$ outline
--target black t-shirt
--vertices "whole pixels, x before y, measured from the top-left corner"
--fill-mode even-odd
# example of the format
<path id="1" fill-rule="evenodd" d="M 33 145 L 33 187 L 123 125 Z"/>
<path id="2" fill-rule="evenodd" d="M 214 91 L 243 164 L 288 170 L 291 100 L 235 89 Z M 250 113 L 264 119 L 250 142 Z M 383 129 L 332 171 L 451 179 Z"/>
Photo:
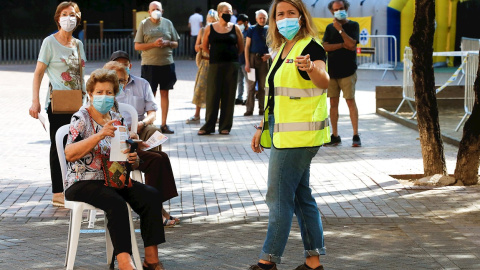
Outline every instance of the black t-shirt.
<path id="1" fill-rule="evenodd" d="M 283 48 L 278 54 L 279 58 L 272 70 L 269 77 L 267 78 L 269 87 L 269 93 L 268 102 L 269 114 L 273 114 L 274 104 L 274 78 L 276 73 L 285 60 L 281 58 L 283 52 Z M 326 53 L 323 47 L 316 42 L 312 38 L 312 40 L 305 48 L 300 55 L 305 55 L 309 54 L 311 61 L 321 60 L 325 62 L 326 58 Z M 311 80 L 306 71 L 302 71 L 297 68 L 297 70 L 302 77 L 302 78 L 306 80 Z"/>
<path id="2" fill-rule="evenodd" d="M 353 75 L 357 69 L 356 56 L 356 51 L 353 51 L 343 48 L 334 51 L 328 52 L 328 72 L 331 78 L 344 78 Z M 324 37 L 323 36 L 323 41 L 332 44 L 344 43 L 343 38 L 335 28 L 332 23 L 327 26 Z M 348 22 L 342 25 L 343 29 L 348 36 L 357 41 L 357 45 L 359 42 L 359 25 L 357 22 L 349 20 Z"/>

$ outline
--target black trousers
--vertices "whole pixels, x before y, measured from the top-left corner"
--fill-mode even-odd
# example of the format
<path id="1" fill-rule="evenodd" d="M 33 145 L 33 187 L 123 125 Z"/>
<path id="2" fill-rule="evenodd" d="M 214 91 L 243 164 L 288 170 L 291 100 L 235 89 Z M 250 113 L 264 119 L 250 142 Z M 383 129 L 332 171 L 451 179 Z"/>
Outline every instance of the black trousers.
<path id="1" fill-rule="evenodd" d="M 50 125 L 49 129 L 50 133 L 50 139 L 51 143 L 50 148 L 50 169 L 52 184 L 52 193 L 59 193 L 63 192 L 63 182 L 60 165 L 57 152 L 55 136 L 58 129 L 62 126 L 71 122 L 72 114 L 53 114 L 51 110 L 51 106 L 49 106 L 47 110 L 48 117 Z M 64 139 L 64 146 L 66 142 L 66 136 Z"/>
<path id="2" fill-rule="evenodd" d="M 103 180 L 83 180 L 75 183 L 65 191 L 65 196 L 67 200 L 85 202 L 103 210 L 108 220 L 107 226 L 111 236 L 115 256 L 121 253 L 126 252 L 132 255 L 132 247 L 129 223 L 128 210 L 125 202 L 128 202 L 132 209 L 140 215 L 140 225 L 142 238 L 145 247 L 161 244 L 165 242 L 165 238 L 162 215 L 162 203 L 160 194 L 155 188 L 133 181 L 133 185 L 131 188 L 117 189 L 105 186 Z"/>

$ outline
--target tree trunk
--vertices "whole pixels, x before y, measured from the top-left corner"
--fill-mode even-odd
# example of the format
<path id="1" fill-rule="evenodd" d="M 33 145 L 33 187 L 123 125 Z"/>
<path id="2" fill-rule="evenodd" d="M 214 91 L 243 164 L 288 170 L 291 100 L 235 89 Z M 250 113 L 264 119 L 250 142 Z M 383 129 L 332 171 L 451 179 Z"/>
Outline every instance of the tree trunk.
<path id="1" fill-rule="evenodd" d="M 480 95 L 480 60 L 479 62 L 479 67 L 474 85 L 475 99 L 474 105 L 471 116 L 469 117 L 464 126 L 462 139 L 459 148 L 455 172 L 455 180 L 461 180 L 466 185 L 473 185 L 478 183 L 478 175 L 480 152 L 480 101 L 479 103 Z"/>
<path id="2" fill-rule="evenodd" d="M 410 39 L 410 43 L 413 53 L 413 57 L 412 61 L 413 65 L 412 69 L 415 93 L 416 107 L 418 114 L 417 119 L 423 158 L 424 172 L 425 176 L 437 174 L 447 175 L 443 143 L 440 130 L 437 103 L 435 89 L 435 85 L 433 65 L 433 49 L 435 10 L 435 1 L 431 0 L 416 0 L 415 15 L 412 35 Z"/>

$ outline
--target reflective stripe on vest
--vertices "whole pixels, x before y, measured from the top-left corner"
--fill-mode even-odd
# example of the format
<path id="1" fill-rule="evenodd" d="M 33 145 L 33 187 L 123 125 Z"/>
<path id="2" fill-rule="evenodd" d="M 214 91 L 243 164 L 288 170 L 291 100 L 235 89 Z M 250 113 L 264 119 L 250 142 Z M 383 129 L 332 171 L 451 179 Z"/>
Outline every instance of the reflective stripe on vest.
<path id="1" fill-rule="evenodd" d="M 318 122 L 314 122 L 292 123 L 285 123 L 275 124 L 274 127 L 274 132 L 286 132 L 307 131 L 315 131 L 322 130 L 329 126 L 329 122 L 328 118 L 323 121 Z"/>
<path id="2" fill-rule="evenodd" d="M 293 88 L 283 87 L 275 87 L 275 96 L 288 96 L 292 98 L 293 97 L 311 97 L 320 96 L 328 91 L 325 89 L 312 88 L 304 89 Z"/>

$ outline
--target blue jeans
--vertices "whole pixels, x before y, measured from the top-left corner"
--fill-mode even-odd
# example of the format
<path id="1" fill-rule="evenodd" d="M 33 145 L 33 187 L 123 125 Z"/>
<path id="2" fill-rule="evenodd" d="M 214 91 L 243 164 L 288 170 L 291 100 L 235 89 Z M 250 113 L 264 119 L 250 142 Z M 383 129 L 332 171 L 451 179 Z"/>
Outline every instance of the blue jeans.
<path id="1" fill-rule="evenodd" d="M 295 213 L 300 227 L 304 250 L 305 257 L 325 255 L 325 250 L 322 224 L 318 208 L 315 200 L 312 195 L 309 185 L 310 167 L 311 161 L 318 151 L 320 147 L 285 149 L 277 149 L 272 146 L 269 160 L 268 183 L 268 188 L 266 197 L 266 201 L 269 208 L 269 220 L 267 234 L 262 251 L 260 255 L 260 259 L 276 263 L 280 263 L 288 238 L 290 232 L 293 215 Z M 273 137 L 273 133 L 274 119 L 273 115 L 269 115 L 270 136 Z"/>
<path id="2" fill-rule="evenodd" d="M 243 96 L 245 87 L 245 78 L 247 78 L 247 74 L 245 70 L 245 64 L 244 64 L 242 65 L 241 65 L 238 71 L 238 77 L 237 84 L 238 82 L 237 89 L 237 99 L 239 100 L 243 100 Z"/>

